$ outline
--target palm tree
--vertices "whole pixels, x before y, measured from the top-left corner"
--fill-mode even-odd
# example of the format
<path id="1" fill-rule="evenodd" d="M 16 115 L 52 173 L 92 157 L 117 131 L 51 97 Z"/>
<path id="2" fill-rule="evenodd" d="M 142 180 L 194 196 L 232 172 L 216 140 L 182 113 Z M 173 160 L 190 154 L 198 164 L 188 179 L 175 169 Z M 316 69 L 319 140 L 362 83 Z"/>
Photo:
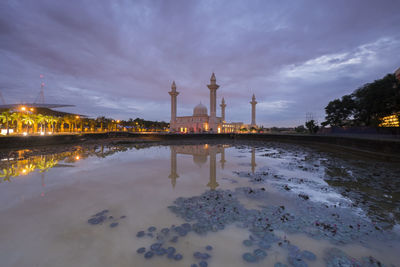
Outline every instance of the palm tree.
<path id="1" fill-rule="evenodd" d="M 9 135 L 9 123 L 11 120 L 10 115 L 11 117 L 11 114 L 8 109 L 7 111 L 2 112 L 0 115 L 0 119 L 2 123 L 6 123 L 7 132 L 6 135 Z"/>
<path id="2" fill-rule="evenodd" d="M 43 124 L 44 126 L 44 132 L 46 132 L 46 116 L 41 114 L 38 114 L 37 117 L 37 121 L 39 125 L 40 123 L 41 127 L 41 132 L 43 132 Z"/>
<path id="3" fill-rule="evenodd" d="M 53 121 L 53 117 L 49 115 L 45 115 L 44 118 L 45 116 L 45 126 L 47 125 L 50 131 L 50 125 L 51 125 Z M 51 128 L 53 132 L 53 125 Z M 46 132 L 46 126 L 45 128 L 45 134 Z"/>
<path id="4" fill-rule="evenodd" d="M 59 120 L 60 119 L 54 116 L 47 116 L 47 121 L 51 126 L 51 130 L 54 134 L 54 124 L 58 122 Z"/>
<path id="5" fill-rule="evenodd" d="M 30 114 L 23 114 L 21 121 L 27 125 L 27 132 L 29 132 L 29 126 L 34 124 L 34 120 L 35 121 L 32 115 Z"/>
<path id="6" fill-rule="evenodd" d="M 12 123 L 16 122 L 17 124 L 16 132 L 19 133 L 23 132 L 22 131 L 22 123 L 21 121 L 23 117 L 23 114 L 19 112 L 14 112 L 16 113 L 12 113 L 10 117 L 11 117 L 11 119 Z"/>

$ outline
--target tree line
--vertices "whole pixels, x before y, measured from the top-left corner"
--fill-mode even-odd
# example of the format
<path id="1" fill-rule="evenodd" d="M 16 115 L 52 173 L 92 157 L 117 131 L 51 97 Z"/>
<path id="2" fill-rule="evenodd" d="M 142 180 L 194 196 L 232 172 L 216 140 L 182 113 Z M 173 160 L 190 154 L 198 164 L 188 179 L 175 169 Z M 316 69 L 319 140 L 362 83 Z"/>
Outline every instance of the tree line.
<path id="1" fill-rule="evenodd" d="M 64 133 L 68 132 L 72 133 L 81 132 L 93 132 L 116 131 L 131 131 L 135 132 L 150 131 L 166 131 L 169 127 L 169 123 L 163 122 L 145 120 L 140 118 L 124 120 L 116 120 L 111 118 L 107 118 L 103 116 L 95 119 L 83 117 L 78 115 L 70 114 L 62 116 L 56 116 L 40 114 L 32 112 L 24 112 L 7 110 L 0 113 L 0 123 L 2 123 L 2 128 L 6 129 L 6 135 L 10 134 L 10 129 L 13 129 L 14 133 L 20 134 L 24 133 L 29 134 Z"/>
<path id="2" fill-rule="evenodd" d="M 345 95 L 338 99 L 329 102 L 325 109 L 326 116 L 325 119 L 326 121 L 322 123 L 323 127 L 328 125 L 341 127 L 348 126 L 365 126 L 376 127 L 380 125 L 383 117 L 395 114 L 400 117 L 400 84 L 394 74 L 387 74 L 386 76 L 371 83 L 365 84 L 349 95 Z"/>

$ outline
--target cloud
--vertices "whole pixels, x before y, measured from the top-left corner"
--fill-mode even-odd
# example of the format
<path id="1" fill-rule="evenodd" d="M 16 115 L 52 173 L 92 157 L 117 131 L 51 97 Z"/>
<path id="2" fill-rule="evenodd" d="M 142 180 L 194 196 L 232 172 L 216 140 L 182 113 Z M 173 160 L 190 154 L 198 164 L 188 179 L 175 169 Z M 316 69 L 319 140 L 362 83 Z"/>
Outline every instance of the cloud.
<path id="1" fill-rule="evenodd" d="M 0 2 L 0 89 L 7 102 L 32 101 L 40 90 L 39 74 L 45 74 L 45 97 L 47 102 L 72 103 L 77 107 L 66 110 L 92 116 L 103 115 L 122 118 L 139 117 L 156 120 L 169 120 L 169 91 L 172 80 L 175 80 L 181 93 L 178 98 L 178 113 L 188 116 L 199 101 L 208 104 L 209 91 L 206 85 L 212 72 L 216 73 L 218 82 L 221 86 L 218 92 L 219 100 L 223 95 L 227 103 L 227 120 L 250 122 L 250 98 L 254 92 L 259 102 L 258 122 L 271 126 L 284 126 L 297 125 L 303 121 L 305 113 L 311 111 L 323 118 L 323 108 L 330 100 L 352 91 L 360 85 L 381 77 L 397 68 L 399 63 L 395 56 L 400 48 L 400 35 L 396 26 L 400 24 L 398 13 L 400 1 L 348 1 L 322 2 L 300 1 L 293 2 L 277 1 L 172 1 L 97 1 L 5 0 Z"/>

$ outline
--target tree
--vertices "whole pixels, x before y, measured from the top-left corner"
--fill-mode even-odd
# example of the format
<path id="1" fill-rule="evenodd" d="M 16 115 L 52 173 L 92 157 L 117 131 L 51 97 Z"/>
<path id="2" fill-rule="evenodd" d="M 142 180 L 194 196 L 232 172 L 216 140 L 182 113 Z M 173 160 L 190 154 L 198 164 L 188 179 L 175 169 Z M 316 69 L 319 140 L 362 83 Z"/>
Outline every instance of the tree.
<path id="1" fill-rule="evenodd" d="M 46 120 L 47 120 L 45 115 L 39 114 L 37 116 L 37 123 L 40 124 L 41 127 L 41 131 L 39 132 L 43 132 L 43 125 L 44 127 L 44 131 L 46 134 Z"/>
<path id="2" fill-rule="evenodd" d="M 11 120 L 11 114 L 8 110 L 3 112 L 0 115 L 0 119 L 2 123 L 6 123 L 6 128 L 7 130 L 6 135 L 9 135 L 9 123 Z"/>
<path id="3" fill-rule="evenodd" d="M 31 113 L 30 115 L 29 113 L 27 114 L 23 114 L 21 121 L 27 125 L 27 132 L 29 132 L 29 126 L 34 124 L 35 119 L 34 118 Z"/>
<path id="4" fill-rule="evenodd" d="M 306 133 L 307 131 L 307 129 L 303 126 L 305 125 L 300 125 L 296 127 L 295 126 L 295 131 L 298 133 Z"/>
<path id="5" fill-rule="evenodd" d="M 344 95 L 340 101 L 340 99 L 336 99 L 330 102 L 325 109 L 326 115 L 325 120 L 327 120 L 321 124 L 325 126 L 327 125 L 336 126 L 346 126 L 350 124 L 350 120 L 354 113 L 355 109 L 355 102 L 351 95 Z"/>
<path id="6" fill-rule="evenodd" d="M 386 116 L 395 114 L 400 111 L 400 83 L 393 74 L 388 74 L 383 78 L 364 85 L 357 89 L 350 95 L 343 96 L 341 100 L 337 99 L 330 102 L 325 109 L 326 113 L 326 120 L 322 125 L 341 126 L 378 126 L 381 122 L 381 118 Z"/>
<path id="7" fill-rule="evenodd" d="M 309 120 L 311 121 L 307 121 L 305 124 L 305 125 L 308 130 L 310 134 L 313 134 L 317 132 L 319 128 L 318 124 L 317 126 L 314 120 Z"/>
<path id="8" fill-rule="evenodd" d="M 19 133 L 23 132 L 22 131 L 22 117 L 23 117 L 22 113 L 18 112 L 14 112 L 16 113 L 12 113 L 10 117 L 11 117 L 11 119 L 12 123 L 16 122 L 17 124 L 16 132 Z"/>

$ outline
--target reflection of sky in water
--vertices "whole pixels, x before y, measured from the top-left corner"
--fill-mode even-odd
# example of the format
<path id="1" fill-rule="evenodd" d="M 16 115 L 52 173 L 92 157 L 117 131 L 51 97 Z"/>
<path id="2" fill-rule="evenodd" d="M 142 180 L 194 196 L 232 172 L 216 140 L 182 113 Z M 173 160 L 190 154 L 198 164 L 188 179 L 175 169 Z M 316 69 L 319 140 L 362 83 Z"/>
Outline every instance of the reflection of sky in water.
<path id="1" fill-rule="evenodd" d="M 16 231 L 25 225 L 18 220 L 24 220 L 25 213 L 35 210 L 40 218 L 47 218 L 50 222 L 54 221 L 44 235 L 51 239 L 44 241 L 43 247 L 53 244 L 56 231 L 60 231 L 58 224 L 62 218 L 69 223 L 62 229 L 72 235 L 85 231 L 87 217 L 99 210 L 109 208 L 132 218 L 126 222 L 130 226 L 124 230 L 133 232 L 152 224 L 159 226 L 177 223 L 177 218 L 166 209 L 177 197 L 189 197 L 199 195 L 205 191 L 218 189 L 229 190 L 244 186 L 264 187 L 269 195 L 268 201 L 274 205 L 296 206 L 301 204 L 298 194 L 305 194 L 311 198 L 307 202 L 323 203 L 331 205 L 340 203 L 350 206 L 355 201 L 343 195 L 324 180 L 327 170 L 323 162 L 331 158 L 315 156 L 318 159 L 307 159 L 307 153 L 288 151 L 282 153 L 282 149 L 227 145 L 184 145 L 143 147 L 137 146 L 98 146 L 90 148 L 77 147 L 72 151 L 36 156 L 29 156 L 29 151 L 22 151 L 11 158 L 3 158 L 0 164 L 2 172 L 0 187 L 0 216 L 6 216 L 9 220 L 0 225 Z M 255 174 L 265 172 L 270 175 L 262 184 L 251 184 L 248 179 L 237 176 L 236 172 Z M 229 232 L 231 237 L 245 238 L 246 233 L 230 228 L 224 233 L 218 233 L 216 243 L 226 242 L 221 239 Z M 259 204 L 253 200 L 240 199 L 245 206 L 257 208 Z M 124 245 L 136 248 L 138 240 L 125 240 Z M 45 231 L 35 229 L 41 219 L 37 219 L 29 224 L 33 231 Z M 22 242 L 18 238 L 8 234 L 4 237 L 11 242 Z M 9 251 L 10 247 L 0 242 L 0 250 Z M 318 247 L 318 241 L 306 241 L 312 246 Z M 96 256 L 99 251 L 89 251 L 88 255 Z M 240 266 L 233 259 L 230 266 Z M 290 187 L 290 191 L 283 190 L 284 185 Z M 353 210 L 364 216 L 359 208 Z M 202 243 L 202 238 L 192 237 Z M 137 266 L 141 266 L 142 262 L 138 259 Z M 348 175 L 353 175 L 352 170 L 348 170 Z M 62 257 L 58 251 L 54 254 Z M 274 174 L 280 179 L 273 179 Z"/>

